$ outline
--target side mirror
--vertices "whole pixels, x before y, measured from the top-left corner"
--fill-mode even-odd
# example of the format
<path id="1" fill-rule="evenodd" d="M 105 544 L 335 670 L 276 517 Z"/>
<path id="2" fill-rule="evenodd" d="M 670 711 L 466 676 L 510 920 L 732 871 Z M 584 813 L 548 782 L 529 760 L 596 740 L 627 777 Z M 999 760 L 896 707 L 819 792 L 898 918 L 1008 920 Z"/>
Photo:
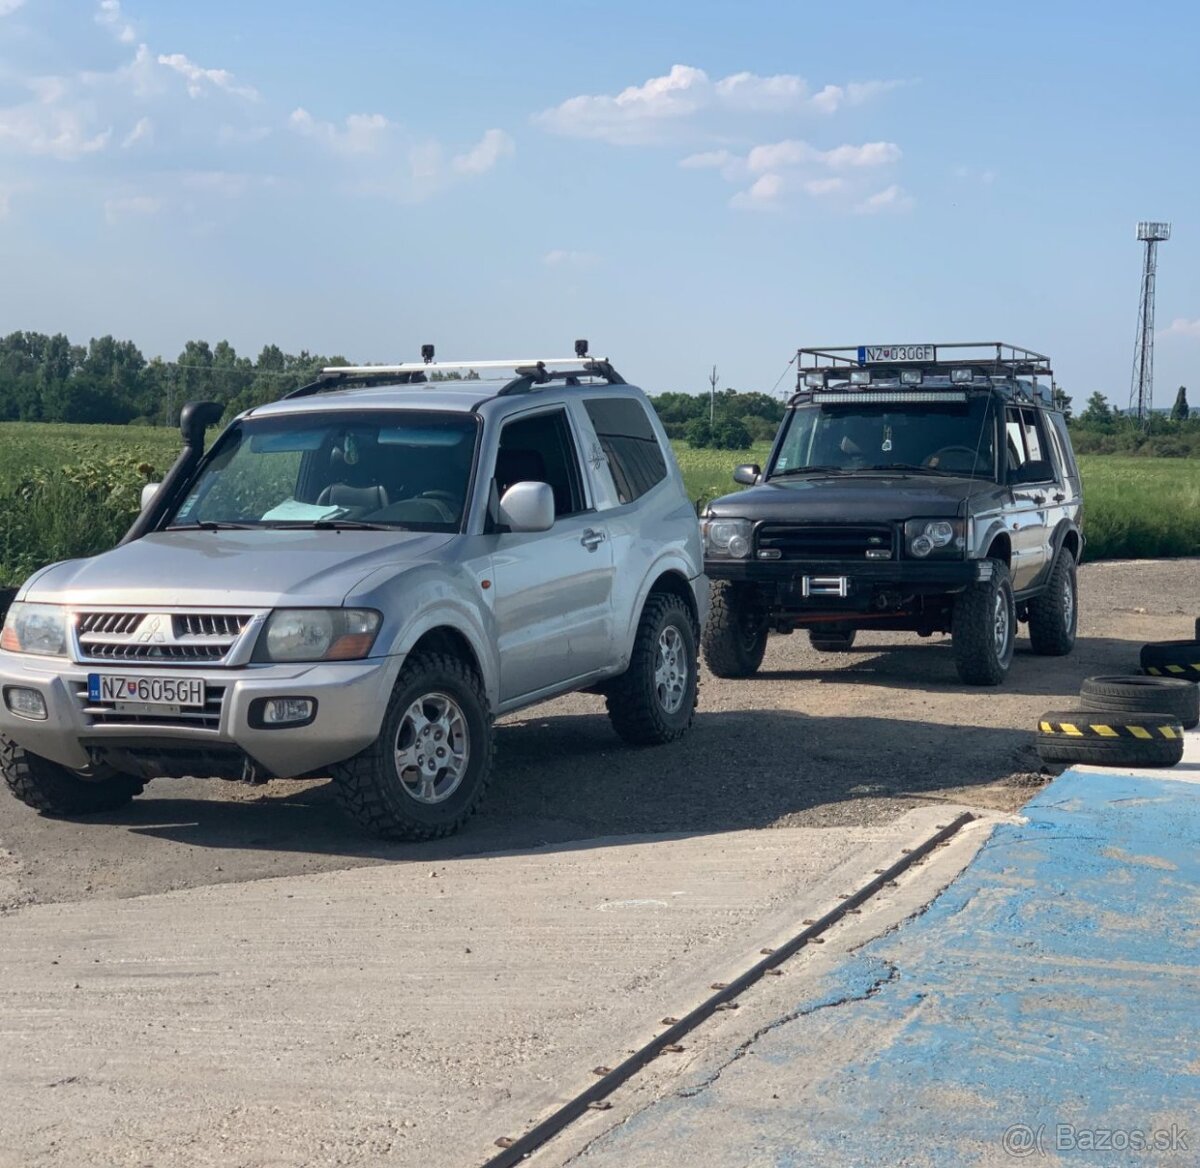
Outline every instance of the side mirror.
<path id="1" fill-rule="evenodd" d="M 504 494 L 499 503 L 499 520 L 513 532 L 541 532 L 549 530 L 555 522 L 555 502 L 552 489 L 547 483 L 526 481 L 513 484 Z"/>
<path id="2" fill-rule="evenodd" d="M 1014 470 L 1010 472 L 1008 482 L 1013 485 L 1044 483 L 1054 480 L 1054 471 L 1051 463 L 1047 460 L 1029 460 Z"/>
<path id="3" fill-rule="evenodd" d="M 147 483 L 142 487 L 140 499 L 140 508 L 143 512 L 150 506 L 162 485 L 161 483 Z"/>
<path id="4" fill-rule="evenodd" d="M 207 428 L 218 423 L 223 415 L 224 407 L 221 403 L 209 401 L 205 402 L 188 402 L 182 408 L 180 414 L 180 430 L 186 447 L 203 450 L 205 432 Z"/>
<path id="5" fill-rule="evenodd" d="M 736 483 L 744 485 L 754 485 L 758 480 L 761 474 L 761 467 L 757 464 L 744 464 L 736 467 L 733 473 L 733 478 Z"/>

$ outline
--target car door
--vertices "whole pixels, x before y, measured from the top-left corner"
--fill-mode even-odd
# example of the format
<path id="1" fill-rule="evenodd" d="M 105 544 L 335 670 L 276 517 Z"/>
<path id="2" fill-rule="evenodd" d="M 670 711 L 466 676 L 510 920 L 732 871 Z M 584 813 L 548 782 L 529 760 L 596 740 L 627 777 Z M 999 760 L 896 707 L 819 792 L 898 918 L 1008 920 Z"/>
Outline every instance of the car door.
<path id="1" fill-rule="evenodd" d="M 1011 483 L 1013 503 L 1006 519 L 1012 548 L 1012 581 L 1014 590 L 1020 591 L 1032 585 L 1047 562 L 1048 549 L 1048 524 L 1047 501 L 1051 483 Z M 1029 462 L 1048 460 L 1050 456 L 1037 424 L 1036 410 L 1009 404 L 1006 409 L 1006 443 L 1010 478 Z"/>
<path id="2" fill-rule="evenodd" d="M 609 665 L 613 652 L 613 593 L 614 561 L 612 544 L 603 516 L 592 507 L 574 433 L 566 409 L 560 405 L 509 420 L 502 426 L 492 477 L 496 502 L 508 487 L 519 481 L 547 481 L 555 495 L 555 524 L 546 532 L 524 533 L 496 530 L 492 536 L 494 607 L 500 658 L 500 702 L 512 704 L 595 673 Z"/>

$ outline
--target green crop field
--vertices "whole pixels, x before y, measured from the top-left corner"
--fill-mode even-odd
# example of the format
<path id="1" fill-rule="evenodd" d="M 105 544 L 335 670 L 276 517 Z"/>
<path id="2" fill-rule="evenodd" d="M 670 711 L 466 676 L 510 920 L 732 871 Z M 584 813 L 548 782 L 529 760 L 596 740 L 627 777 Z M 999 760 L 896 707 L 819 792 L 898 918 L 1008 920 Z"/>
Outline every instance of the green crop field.
<path id="1" fill-rule="evenodd" d="M 92 554 L 114 545 L 136 514 L 141 484 L 161 477 L 179 451 L 180 439 L 176 430 L 133 427 L 0 423 L 0 586 L 17 583 L 39 566 L 60 559 Z M 1085 482 L 1087 558 L 1141 558 L 1200 555 L 1200 460 L 1179 458 L 1159 459 L 1092 455 L 1080 459 Z M 742 452 L 692 449 L 681 441 L 674 445 L 692 499 L 709 499 L 733 490 L 732 468 L 740 463 L 765 461 L 767 443 Z"/>

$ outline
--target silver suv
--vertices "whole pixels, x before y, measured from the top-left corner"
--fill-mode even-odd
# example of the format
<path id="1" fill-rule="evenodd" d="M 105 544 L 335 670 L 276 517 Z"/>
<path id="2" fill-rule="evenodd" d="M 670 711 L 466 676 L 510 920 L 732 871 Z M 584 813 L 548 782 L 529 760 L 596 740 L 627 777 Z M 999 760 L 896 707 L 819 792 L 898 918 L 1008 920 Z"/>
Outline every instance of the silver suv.
<path id="1" fill-rule="evenodd" d="M 27 580 L 7 615 L 0 638 L 0 770 L 13 794 L 39 811 L 67 815 L 120 807 L 157 776 L 209 775 L 259 780 L 274 776 L 331 775 L 341 806 L 362 826 L 385 837 L 428 839 L 455 831 L 478 805 L 493 768 L 493 717 L 575 690 L 603 692 L 615 732 L 633 744 L 677 740 L 692 722 L 697 692 L 697 642 L 709 602 L 698 525 L 664 432 L 643 394 L 577 342 L 575 359 L 472 363 L 469 369 L 507 374 L 502 382 L 432 379 L 469 367 L 422 364 L 334 369 L 285 399 L 241 414 L 205 452 L 204 429 L 220 418 L 220 405 L 194 402 L 182 412 L 184 451 L 162 484 L 146 490 L 141 515 L 120 546 L 96 557 L 51 565 Z"/>

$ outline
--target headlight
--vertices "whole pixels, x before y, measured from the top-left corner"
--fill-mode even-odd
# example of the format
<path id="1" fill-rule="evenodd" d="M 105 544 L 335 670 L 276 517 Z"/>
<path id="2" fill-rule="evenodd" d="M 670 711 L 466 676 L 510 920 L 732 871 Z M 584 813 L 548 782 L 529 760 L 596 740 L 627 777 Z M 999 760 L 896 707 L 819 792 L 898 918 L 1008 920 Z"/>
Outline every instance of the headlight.
<path id="1" fill-rule="evenodd" d="M 254 659 L 259 661 L 288 662 L 359 659 L 368 656 L 382 621 L 380 614 L 372 610 L 344 609 L 282 609 L 273 612 L 258 640 Z"/>
<path id="2" fill-rule="evenodd" d="M 710 518 L 703 521 L 702 529 L 706 554 L 717 557 L 736 558 L 746 558 L 750 552 L 753 528 L 752 522 L 747 519 Z"/>
<path id="3" fill-rule="evenodd" d="M 961 557 L 965 548 L 964 525 L 963 520 L 927 519 L 908 520 L 905 525 L 906 545 L 910 554 L 917 558 L 925 558 L 936 553 L 944 557 Z"/>
<path id="4" fill-rule="evenodd" d="M 0 638 L 0 648 L 12 652 L 35 654 L 50 656 L 63 656 L 67 655 L 66 610 L 58 605 L 33 604 L 21 602 L 12 604 L 7 613 Z"/>

